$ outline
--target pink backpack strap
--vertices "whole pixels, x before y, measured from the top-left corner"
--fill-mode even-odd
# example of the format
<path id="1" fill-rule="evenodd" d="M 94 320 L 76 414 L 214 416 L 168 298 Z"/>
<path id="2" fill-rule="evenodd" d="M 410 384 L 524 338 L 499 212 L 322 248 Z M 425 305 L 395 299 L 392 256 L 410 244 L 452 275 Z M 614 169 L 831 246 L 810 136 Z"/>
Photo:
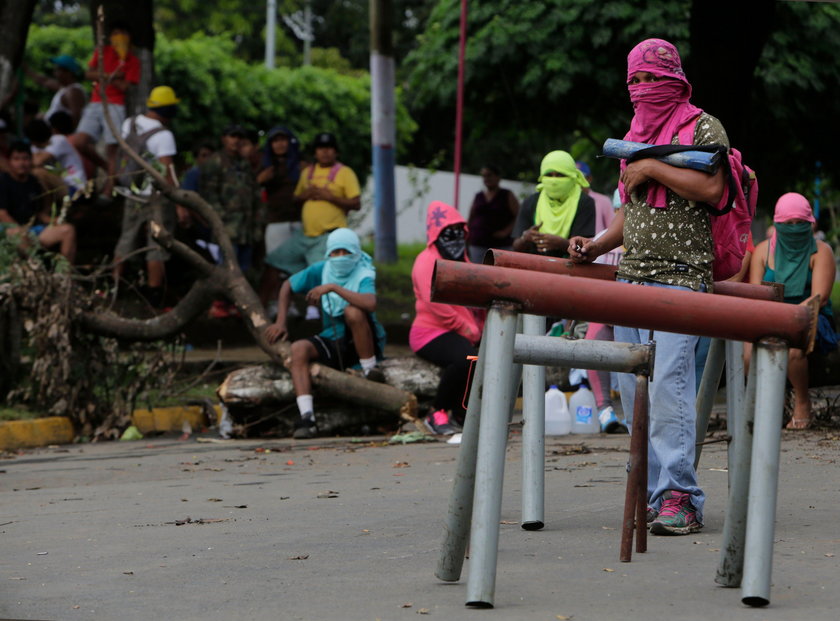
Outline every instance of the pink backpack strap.
<path id="1" fill-rule="evenodd" d="M 328 174 L 327 178 L 328 184 L 334 181 L 339 171 L 343 166 L 341 163 L 337 162 L 331 168 Z M 309 166 L 307 178 L 308 181 L 311 182 L 314 176 L 314 171 L 316 164 L 314 164 Z"/>

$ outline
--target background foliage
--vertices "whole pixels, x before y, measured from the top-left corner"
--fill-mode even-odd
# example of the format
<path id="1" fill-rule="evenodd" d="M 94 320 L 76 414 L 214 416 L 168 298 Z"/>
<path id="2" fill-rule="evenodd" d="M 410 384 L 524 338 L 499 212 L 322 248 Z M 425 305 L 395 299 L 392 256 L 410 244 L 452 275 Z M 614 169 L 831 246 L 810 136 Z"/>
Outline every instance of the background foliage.
<path id="1" fill-rule="evenodd" d="M 289 125 L 306 145 L 319 131 L 332 131 L 338 136 L 343 160 L 363 176 L 370 165 L 370 79 L 366 72 L 346 76 L 336 70 L 311 66 L 294 68 L 284 67 L 268 70 L 261 63 L 250 63 L 235 56 L 234 43 L 225 37 L 196 34 L 186 39 L 174 40 L 158 35 L 155 54 L 157 83 L 172 84 L 182 102 L 173 128 L 181 150 L 186 151 L 199 141 L 216 139 L 224 126 L 232 121 L 264 131 L 277 124 Z M 49 57 L 66 52 L 86 63 L 92 48 L 89 27 L 70 29 L 54 26 L 32 25 L 27 45 L 26 60 L 36 69 L 47 71 Z M 405 156 L 407 144 L 417 127 L 398 94 L 397 122 L 400 152 Z M 45 108 L 52 94 L 28 82 L 27 86 Z"/>

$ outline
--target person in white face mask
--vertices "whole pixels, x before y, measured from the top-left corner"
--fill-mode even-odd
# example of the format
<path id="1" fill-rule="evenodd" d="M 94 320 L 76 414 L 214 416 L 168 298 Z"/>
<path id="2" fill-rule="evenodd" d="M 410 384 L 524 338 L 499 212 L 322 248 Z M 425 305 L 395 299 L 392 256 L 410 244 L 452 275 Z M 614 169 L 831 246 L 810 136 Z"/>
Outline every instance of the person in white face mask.
<path id="1" fill-rule="evenodd" d="M 358 236 L 351 229 L 339 228 L 329 234 L 324 260 L 314 264 L 295 274 L 284 282 L 279 293 L 277 321 L 266 329 L 266 338 L 271 343 L 288 336 L 286 320 L 292 293 L 306 294 L 307 304 L 320 305 L 323 329 L 318 335 L 293 342 L 291 348 L 291 372 L 300 414 L 293 436 L 298 439 L 315 437 L 317 430 L 309 371 L 309 365 L 313 360 L 342 371 L 358 365 L 365 377 L 375 381 L 384 381 L 384 377 L 377 365 L 385 345 L 385 331 L 376 318 L 375 270 L 370 256 L 362 251 Z"/>

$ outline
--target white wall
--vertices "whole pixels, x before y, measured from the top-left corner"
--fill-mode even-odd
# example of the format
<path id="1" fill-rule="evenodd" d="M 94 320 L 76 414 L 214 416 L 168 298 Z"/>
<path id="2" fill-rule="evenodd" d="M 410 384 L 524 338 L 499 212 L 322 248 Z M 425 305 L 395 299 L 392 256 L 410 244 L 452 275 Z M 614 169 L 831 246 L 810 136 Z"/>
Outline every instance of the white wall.
<path id="1" fill-rule="evenodd" d="M 397 220 L 397 243 L 425 242 L 425 217 L 428 204 L 435 199 L 452 205 L 454 197 L 454 173 L 446 171 L 433 171 L 426 169 L 396 165 L 395 172 Z M 373 178 L 371 174 L 362 193 L 362 209 L 358 212 L 351 214 L 349 225 L 363 238 L 374 236 L 373 197 Z M 461 174 L 459 189 L 459 211 L 466 219 L 474 196 L 483 186 L 481 176 Z M 501 185 L 515 193 L 520 201 L 533 192 L 534 184 L 528 184 L 516 181 L 502 180 Z"/>

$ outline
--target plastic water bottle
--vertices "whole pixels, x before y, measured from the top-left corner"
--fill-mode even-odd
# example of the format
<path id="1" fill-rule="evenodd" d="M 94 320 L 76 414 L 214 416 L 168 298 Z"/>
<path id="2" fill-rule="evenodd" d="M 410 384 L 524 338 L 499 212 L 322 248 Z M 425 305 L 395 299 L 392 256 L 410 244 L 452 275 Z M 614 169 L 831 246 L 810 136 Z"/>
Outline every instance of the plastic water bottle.
<path id="1" fill-rule="evenodd" d="M 557 436 L 568 435 L 571 431 L 571 419 L 567 403 L 565 394 L 559 390 L 556 385 L 551 385 L 549 389 L 545 394 L 545 435 L 552 436 Z"/>
<path id="2" fill-rule="evenodd" d="M 571 412 L 572 426 L 572 433 L 577 434 L 592 434 L 600 432 L 600 425 L 596 405 L 596 401 L 594 395 L 585 383 L 581 383 L 578 388 L 569 401 L 569 408 Z"/>

